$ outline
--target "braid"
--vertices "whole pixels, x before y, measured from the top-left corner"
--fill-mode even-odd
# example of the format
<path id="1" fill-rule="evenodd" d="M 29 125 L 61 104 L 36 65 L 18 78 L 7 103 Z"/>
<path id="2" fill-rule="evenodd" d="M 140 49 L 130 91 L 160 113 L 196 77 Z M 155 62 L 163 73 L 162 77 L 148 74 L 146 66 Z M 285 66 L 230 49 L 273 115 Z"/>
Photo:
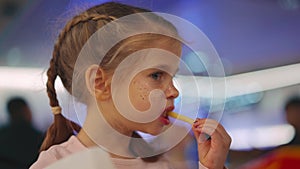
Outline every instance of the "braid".
<path id="1" fill-rule="evenodd" d="M 67 119 L 60 113 L 55 115 L 53 124 L 48 128 L 46 136 L 41 146 L 40 151 L 46 150 L 51 146 L 54 144 L 58 144 L 63 142 L 67 140 L 72 134 L 73 136 L 73 130 L 74 130 L 78 132 L 80 128 L 80 126 L 73 122 Z M 50 66 L 47 72 L 48 80 L 46 85 L 47 87 L 47 91 L 50 103 L 50 106 L 53 107 L 59 106 L 59 105 L 55 88 L 55 80 L 57 76 L 55 57 L 53 57 L 50 62 Z"/>
<path id="2" fill-rule="evenodd" d="M 68 64 L 61 64 L 61 67 L 59 67 L 58 60 L 60 56 L 60 52 L 64 41 L 67 35 L 76 25 L 90 21 L 99 21 L 97 20 L 110 21 L 114 19 L 114 17 L 96 14 L 92 14 L 88 15 L 86 13 L 76 16 L 73 20 L 66 25 L 64 30 L 59 34 L 58 39 L 55 45 L 54 44 L 54 49 L 52 58 L 50 62 L 50 66 L 47 72 L 48 80 L 46 85 L 47 89 L 47 93 L 49 98 L 51 108 L 52 107 L 60 106 L 59 105 L 55 88 L 55 80 L 58 75 L 63 79 L 67 79 L 64 82 L 64 86 L 68 89 L 69 85 L 68 86 L 70 80 L 65 78 L 62 73 L 59 74 L 58 70 L 62 69 L 63 70 L 68 68 Z M 72 134 L 73 136 L 73 131 L 79 132 L 81 126 L 67 119 L 60 113 L 54 116 L 54 121 L 52 125 L 48 128 L 46 136 L 41 146 L 40 151 L 46 150 L 54 144 L 58 144 L 63 142 L 67 140 Z M 65 71 L 60 71 L 63 72 Z"/>
<path id="3" fill-rule="evenodd" d="M 50 101 L 50 106 L 52 107 L 59 106 L 55 89 L 55 80 L 57 76 L 57 72 L 55 68 L 55 61 L 53 57 L 50 62 L 50 66 L 47 72 L 48 80 L 46 85 L 47 89 L 47 93 Z"/>
<path id="4" fill-rule="evenodd" d="M 79 24 L 82 23 L 84 23 L 90 21 L 97 21 L 99 20 L 108 21 L 108 22 L 116 19 L 115 17 L 111 16 L 95 14 L 89 14 L 86 12 L 80 15 L 75 16 L 71 21 L 66 24 L 65 28 L 60 34 L 58 37 L 59 41 L 58 40 L 58 44 L 54 45 L 59 47 L 59 46 L 62 41 L 62 39 L 65 39 L 66 34 L 74 27 Z"/>

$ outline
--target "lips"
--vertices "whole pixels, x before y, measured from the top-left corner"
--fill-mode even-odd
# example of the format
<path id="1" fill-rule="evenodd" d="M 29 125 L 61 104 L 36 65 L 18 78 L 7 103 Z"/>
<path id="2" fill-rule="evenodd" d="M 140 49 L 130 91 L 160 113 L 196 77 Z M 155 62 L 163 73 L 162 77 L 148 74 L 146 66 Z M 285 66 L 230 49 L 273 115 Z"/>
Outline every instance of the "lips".
<path id="1" fill-rule="evenodd" d="M 174 106 L 170 106 L 166 108 L 165 111 L 165 112 L 169 112 L 174 110 Z"/>
<path id="2" fill-rule="evenodd" d="M 169 106 L 169 108 L 168 106 L 160 117 L 160 121 L 165 125 L 169 125 L 170 123 L 170 121 L 168 117 L 168 112 L 173 111 L 174 110 L 174 106 Z"/>

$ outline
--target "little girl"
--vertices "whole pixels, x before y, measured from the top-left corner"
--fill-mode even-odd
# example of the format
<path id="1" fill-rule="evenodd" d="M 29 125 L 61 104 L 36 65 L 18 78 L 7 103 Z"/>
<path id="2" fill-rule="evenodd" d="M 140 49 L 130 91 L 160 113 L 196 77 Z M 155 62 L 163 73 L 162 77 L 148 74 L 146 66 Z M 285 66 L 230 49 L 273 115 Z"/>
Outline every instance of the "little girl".
<path id="1" fill-rule="evenodd" d="M 162 154 L 166 149 L 157 150 L 143 139 L 136 131 L 139 131 L 153 135 L 159 135 L 165 132 L 163 129 L 170 124 L 168 113 L 174 109 L 174 100 L 178 95 L 178 90 L 174 87 L 172 79 L 178 68 L 181 52 L 181 42 L 176 29 L 172 24 L 163 18 L 145 9 L 135 7 L 113 2 L 95 6 L 76 16 L 68 22 L 60 34 L 54 48 L 53 54 L 48 71 L 47 91 L 54 116 L 54 122 L 49 128 L 45 139 L 42 145 L 39 158 L 31 167 L 31 169 L 43 168 L 65 157 L 90 147 L 101 146 L 109 153 L 112 162 L 117 169 L 137 168 L 152 169 L 156 168 L 165 169 L 173 168 Z M 230 144 L 231 139 L 222 126 L 212 119 L 196 119 L 192 127 L 195 136 L 198 142 L 199 168 L 223 169 Z M 63 84 L 67 91 L 75 98 L 75 102 L 86 105 L 86 118 L 83 123 L 82 127 L 64 117 L 61 112 L 54 85 L 57 75 L 61 78 Z M 204 136 L 200 133 L 210 134 L 209 139 L 200 139 Z"/>

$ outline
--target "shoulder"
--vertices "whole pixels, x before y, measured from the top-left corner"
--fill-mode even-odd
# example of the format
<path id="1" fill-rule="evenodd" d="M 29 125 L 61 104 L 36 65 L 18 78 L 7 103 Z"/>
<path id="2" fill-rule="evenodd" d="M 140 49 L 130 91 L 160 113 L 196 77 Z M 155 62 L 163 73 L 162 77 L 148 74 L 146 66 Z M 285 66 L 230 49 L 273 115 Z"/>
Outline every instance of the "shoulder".
<path id="1" fill-rule="evenodd" d="M 85 149 L 85 148 L 79 141 L 76 136 L 71 136 L 69 140 L 61 144 L 52 146 L 47 150 L 46 151 L 42 151 L 39 156 L 37 161 L 29 168 L 31 169 L 38 169 L 43 168 L 61 159 L 79 151 L 81 151 Z"/>
<path id="2" fill-rule="evenodd" d="M 52 150 L 50 150 L 52 147 L 50 149 L 46 151 L 41 152 L 36 162 L 31 165 L 30 169 L 39 169 L 44 168 L 49 165 L 53 163 L 58 160 L 58 157 L 55 156 L 55 153 L 52 152 Z"/>

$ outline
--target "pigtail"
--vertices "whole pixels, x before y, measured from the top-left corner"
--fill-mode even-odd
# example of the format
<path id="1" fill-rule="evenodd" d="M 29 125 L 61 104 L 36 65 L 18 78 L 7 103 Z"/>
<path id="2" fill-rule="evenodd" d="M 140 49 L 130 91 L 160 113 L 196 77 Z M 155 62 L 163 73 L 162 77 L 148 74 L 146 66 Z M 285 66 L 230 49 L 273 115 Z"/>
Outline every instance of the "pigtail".
<path id="1" fill-rule="evenodd" d="M 50 102 L 50 105 L 52 108 L 54 116 L 54 121 L 52 125 L 48 128 L 45 138 L 41 146 L 40 151 L 46 150 L 51 146 L 55 144 L 59 144 L 65 141 L 72 135 L 74 130 L 78 132 L 80 128 L 80 126 L 73 122 L 65 118 L 61 113 L 61 109 L 58 102 L 55 87 L 55 80 L 57 76 L 57 74 L 55 66 L 55 62 L 54 57 L 50 62 L 50 67 L 47 72 L 48 79 L 47 84 L 47 91 Z"/>
<path id="2" fill-rule="evenodd" d="M 54 115 L 54 121 L 52 125 L 48 129 L 44 140 L 41 146 L 40 151 L 47 150 L 51 146 L 55 144 L 59 144 L 68 140 L 69 137 L 73 135 L 74 131 L 78 132 L 81 128 L 79 125 L 65 118 L 61 113 L 61 109 L 59 105 L 55 88 L 55 81 L 57 76 L 59 75 L 66 89 L 71 93 L 71 89 L 72 81 L 71 74 L 65 72 L 73 72 L 73 66 L 70 67 L 70 59 L 66 63 L 65 59 L 59 57 L 67 57 L 65 56 L 60 56 L 64 54 L 67 47 L 64 47 L 64 42 L 66 41 L 67 35 L 75 26 L 81 23 L 85 23 L 89 21 L 94 21 L 95 23 L 99 20 L 103 21 L 102 24 L 103 26 L 103 22 L 108 22 L 115 19 L 114 17 L 110 16 L 95 14 L 89 14 L 85 12 L 80 15 L 76 16 L 69 22 L 68 22 L 63 30 L 59 35 L 53 51 L 53 56 L 50 62 L 50 66 L 47 72 L 48 80 L 46 85 L 47 87 L 47 92 L 49 99 L 51 108 Z M 96 29 L 92 32 L 88 33 L 88 35 L 83 42 L 85 42 L 92 33 L 98 29 Z M 78 49 L 83 46 L 79 45 Z M 68 70 L 67 69 L 71 69 L 72 71 Z"/>
<path id="3" fill-rule="evenodd" d="M 59 56 L 59 53 L 62 41 L 65 37 L 67 31 L 71 29 L 71 28 L 70 24 L 65 27 L 68 28 L 63 30 L 60 34 L 56 43 L 54 47 L 53 54 L 53 56 L 50 62 L 50 66 L 47 72 L 47 76 L 48 78 L 46 86 L 47 88 L 47 92 L 51 108 L 53 112 L 54 117 L 54 121 L 48 129 L 44 140 L 40 148 L 40 152 L 46 150 L 50 147 L 55 144 L 59 144 L 67 140 L 68 140 L 69 137 L 73 135 L 73 131 L 79 132 L 80 128 L 80 126 L 74 123 L 64 117 L 61 113 L 61 109 L 58 101 L 56 92 L 55 87 L 55 81 L 58 75 L 57 69 L 58 70 L 57 60 Z"/>

